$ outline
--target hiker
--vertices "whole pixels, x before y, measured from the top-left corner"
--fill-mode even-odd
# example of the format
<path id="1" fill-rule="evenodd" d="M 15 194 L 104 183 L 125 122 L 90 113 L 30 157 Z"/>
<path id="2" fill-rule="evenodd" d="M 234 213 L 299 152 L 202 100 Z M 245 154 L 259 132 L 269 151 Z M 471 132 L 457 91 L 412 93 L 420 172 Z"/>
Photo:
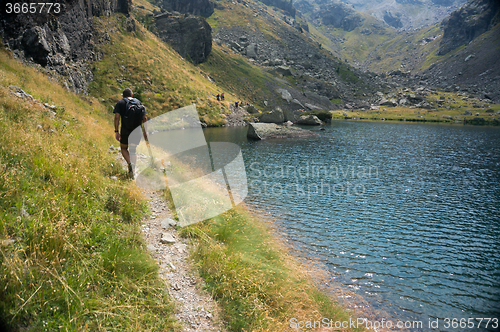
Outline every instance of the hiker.
<path id="1" fill-rule="evenodd" d="M 239 103 L 237 100 L 235 103 L 235 108 L 238 108 L 239 104 Z"/>
<path id="2" fill-rule="evenodd" d="M 220 101 L 220 96 L 218 93 L 216 96 L 217 101 Z"/>
<path id="3" fill-rule="evenodd" d="M 115 115 L 114 120 L 115 134 L 115 138 L 120 142 L 121 152 L 128 165 L 129 177 L 134 178 L 134 166 L 136 162 L 136 149 L 141 140 L 140 131 L 137 135 L 135 131 L 133 135 L 129 135 L 139 126 L 140 126 L 147 121 L 146 112 L 145 108 L 138 99 L 133 98 L 133 93 L 131 89 L 127 88 L 123 91 L 123 99 L 117 102 L 113 112 Z M 145 128 L 144 127 L 143 133 L 144 139 L 148 140 Z M 121 126 L 120 133 L 118 130 L 121 119 Z"/>
<path id="4" fill-rule="evenodd" d="M 221 101 L 224 101 L 224 94 L 223 91 L 220 95 Z"/>

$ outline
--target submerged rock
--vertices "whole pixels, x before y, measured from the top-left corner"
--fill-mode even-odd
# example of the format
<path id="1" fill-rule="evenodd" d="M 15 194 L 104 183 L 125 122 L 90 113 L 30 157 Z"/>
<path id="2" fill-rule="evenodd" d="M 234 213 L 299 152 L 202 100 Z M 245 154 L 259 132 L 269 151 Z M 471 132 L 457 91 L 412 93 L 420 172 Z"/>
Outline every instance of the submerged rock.
<path id="1" fill-rule="evenodd" d="M 250 123 L 248 128 L 247 137 L 252 139 L 261 140 L 275 138 L 283 138 L 306 137 L 313 137 L 318 136 L 318 134 L 307 130 L 296 127 L 290 126 L 285 126 L 277 125 L 273 123 Z"/>

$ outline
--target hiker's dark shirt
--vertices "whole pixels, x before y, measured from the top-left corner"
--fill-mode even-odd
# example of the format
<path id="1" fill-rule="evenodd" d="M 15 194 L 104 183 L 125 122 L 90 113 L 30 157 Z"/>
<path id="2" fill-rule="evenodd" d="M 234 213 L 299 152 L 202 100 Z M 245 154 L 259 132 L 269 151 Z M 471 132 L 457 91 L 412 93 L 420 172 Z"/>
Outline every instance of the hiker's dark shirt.
<path id="1" fill-rule="evenodd" d="M 138 123 L 133 123 L 132 120 L 124 117 L 126 110 L 127 98 L 122 98 L 124 99 L 119 100 L 115 106 L 113 113 L 119 113 L 121 118 L 121 126 L 122 130 L 125 129 L 128 131 L 131 131 L 137 127 L 141 125 L 142 121 Z"/>

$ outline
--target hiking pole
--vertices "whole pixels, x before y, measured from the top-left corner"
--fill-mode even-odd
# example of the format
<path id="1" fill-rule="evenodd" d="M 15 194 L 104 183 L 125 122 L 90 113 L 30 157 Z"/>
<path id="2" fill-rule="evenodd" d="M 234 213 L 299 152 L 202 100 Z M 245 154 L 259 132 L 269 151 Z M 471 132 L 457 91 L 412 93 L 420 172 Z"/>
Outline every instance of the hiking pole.
<path id="1" fill-rule="evenodd" d="M 150 156 L 150 160 L 151 168 L 154 169 L 155 167 L 154 159 L 151 148 L 146 130 L 144 123 L 143 124 L 142 122 L 141 127 L 143 134 L 143 136 L 145 140 L 148 150 Z"/>
<path id="2" fill-rule="evenodd" d="M 152 152 L 148 137 L 144 124 L 141 124 L 141 126 L 143 133 L 150 157 L 151 168 L 154 169 L 156 168 L 153 155 Z M 164 159 L 162 158 L 160 162 L 161 162 L 163 169 L 163 174 L 166 188 L 168 189 L 168 181 L 166 171 L 166 167 Z"/>

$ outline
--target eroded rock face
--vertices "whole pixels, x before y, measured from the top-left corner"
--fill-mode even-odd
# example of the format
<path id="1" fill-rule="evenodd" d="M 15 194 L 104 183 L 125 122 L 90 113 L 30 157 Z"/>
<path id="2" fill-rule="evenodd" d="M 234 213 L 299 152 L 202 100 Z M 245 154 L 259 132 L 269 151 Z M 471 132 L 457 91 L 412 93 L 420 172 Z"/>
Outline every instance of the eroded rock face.
<path id="1" fill-rule="evenodd" d="M 92 23 L 92 16 L 108 16 L 115 12 L 122 12 L 128 16 L 131 4 L 131 0 L 65 0 L 60 2 L 60 8 L 59 13 L 52 12 L 48 14 L 45 12 L 34 15 L 20 14 L 5 14 L 0 21 L 0 34 L 5 45 L 14 51 L 20 57 L 37 63 L 54 71 L 62 77 L 65 83 L 70 90 L 78 93 L 87 91 L 88 84 L 93 78 L 89 63 L 97 59 L 93 49 L 93 45 L 96 38 Z"/>
<path id="2" fill-rule="evenodd" d="M 155 17 L 155 20 L 159 36 L 164 42 L 168 43 L 182 56 L 191 60 L 194 64 L 198 64 L 204 62 L 211 51 L 212 47 L 212 38 L 210 25 L 201 17 L 178 15 L 166 12 Z"/>
<path id="3" fill-rule="evenodd" d="M 211 16 L 214 11 L 214 5 L 211 1 L 207 0 L 163 0 L 162 4 L 161 6 L 168 11 L 174 11 L 185 14 L 189 14 L 207 17 Z"/>
<path id="4" fill-rule="evenodd" d="M 361 26 L 363 20 L 361 16 L 355 12 L 355 10 L 341 2 L 328 2 L 320 6 L 320 12 L 317 14 L 321 17 L 323 24 L 330 25 L 337 28 L 341 28 L 347 31 L 353 31 L 356 27 Z"/>
<path id="5" fill-rule="evenodd" d="M 440 55 L 444 55 L 462 45 L 466 45 L 476 37 L 489 30 L 500 21 L 500 1 L 496 0 L 471 0 L 460 9 L 453 12 L 448 18 L 443 21 L 442 25 L 444 29 L 443 39 L 442 39 L 438 53 Z"/>

